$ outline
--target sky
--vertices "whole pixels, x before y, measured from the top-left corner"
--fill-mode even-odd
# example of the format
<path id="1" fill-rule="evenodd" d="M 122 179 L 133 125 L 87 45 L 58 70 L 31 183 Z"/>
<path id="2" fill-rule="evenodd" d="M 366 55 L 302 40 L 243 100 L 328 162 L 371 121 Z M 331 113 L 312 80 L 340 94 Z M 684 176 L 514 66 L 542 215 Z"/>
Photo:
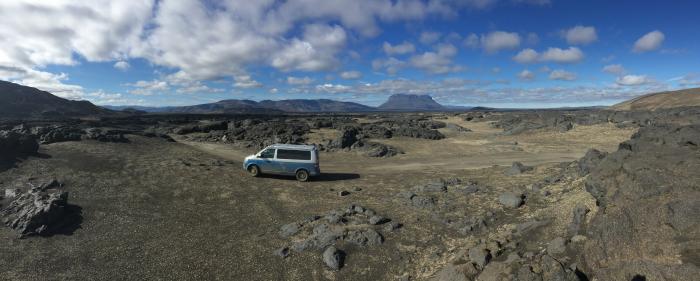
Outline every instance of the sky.
<path id="1" fill-rule="evenodd" d="M 438 102 L 450 105 L 537 108 L 572 106 L 610 105 L 642 94 L 683 88 L 700 87 L 700 1 L 518 0 L 295 0 L 161 1 L 133 0 L 125 1 L 13 0 L 0 3 L 0 79 L 39 88 L 65 98 L 88 101 L 101 105 L 175 106 L 207 103 L 225 99 L 332 99 L 374 105 L 381 104 L 390 94 L 430 94 Z"/>

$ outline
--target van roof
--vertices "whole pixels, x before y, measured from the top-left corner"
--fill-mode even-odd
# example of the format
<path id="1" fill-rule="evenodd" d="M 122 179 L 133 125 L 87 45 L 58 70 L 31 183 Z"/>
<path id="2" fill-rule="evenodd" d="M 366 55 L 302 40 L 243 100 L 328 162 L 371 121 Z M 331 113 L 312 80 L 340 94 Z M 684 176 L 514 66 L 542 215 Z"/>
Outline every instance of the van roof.
<path id="1" fill-rule="evenodd" d="M 283 149 L 302 150 L 312 150 L 316 149 L 316 145 L 307 145 L 289 144 L 273 144 L 267 147 L 270 148 Z"/>

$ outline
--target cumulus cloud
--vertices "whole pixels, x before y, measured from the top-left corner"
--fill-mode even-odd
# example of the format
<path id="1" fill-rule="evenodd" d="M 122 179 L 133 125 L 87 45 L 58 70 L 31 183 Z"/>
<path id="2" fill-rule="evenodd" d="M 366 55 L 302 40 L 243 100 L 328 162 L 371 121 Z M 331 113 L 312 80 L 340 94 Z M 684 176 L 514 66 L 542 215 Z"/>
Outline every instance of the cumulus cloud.
<path id="1" fill-rule="evenodd" d="M 439 40 L 442 35 L 442 34 L 438 32 L 425 31 L 420 34 L 420 36 L 419 41 L 424 44 L 431 44 Z"/>
<path id="2" fill-rule="evenodd" d="M 516 76 L 521 80 L 526 81 L 531 81 L 535 79 L 535 73 L 534 73 L 531 71 L 526 69 L 522 71 Z"/>
<path id="3" fill-rule="evenodd" d="M 549 79 L 552 80 L 572 81 L 576 80 L 577 76 L 575 73 L 570 72 L 563 70 L 552 70 L 554 71 L 550 72 Z"/>
<path id="4" fill-rule="evenodd" d="M 541 54 L 540 59 L 542 61 L 548 62 L 565 63 L 574 63 L 579 62 L 584 59 L 584 54 L 579 48 L 575 47 L 570 47 L 567 49 L 553 48 L 549 48 Z"/>
<path id="5" fill-rule="evenodd" d="M 625 71 L 624 67 L 620 64 L 610 64 L 612 65 L 607 65 L 603 67 L 602 71 L 610 74 L 617 75 L 621 75 L 626 72 Z"/>
<path id="6" fill-rule="evenodd" d="M 345 44 L 347 37 L 345 30 L 339 26 L 330 26 L 322 24 L 312 24 L 305 27 L 304 36 L 304 40 L 294 39 L 291 45 L 283 49 L 272 58 L 272 66 L 285 71 L 293 70 L 312 71 L 328 70 L 336 66 L 337 62 L 335 55 Z"/>
<path id="7" fill-rule="evenodd" d="M 436 52 L 426 52 L 422 54 L 413 56 L 409 59 L 412 66 L 433 74 L 442 74 L 457 71 L 462 69 L 458 66 L 453 65 L 453 58 L 457 52 L 457 48 L 451 44 L 441 44 L 436 47 Z"/>
<path id="8" fill-rule="evenodd" d="M 538 61 L 539 55 L 535 50 L 528 48 L 521 51 L 515 56 L 514 55 L 513 60 L 519 63 L 533 63 Z"/>
<path id="9" fill-rule="evenodd" d="M 656 30 L 646 34 L 637 40 L 634 45 L 633 50 L 636 53 L 641 53 L 655 50 L 659 48 L 662 44 L 665 39 L 665 35 L 661 32 Z"/>
<path id="10" fill-rule="evenodd" d="M 645 75 L 623 75 L 625 76 L 618 77 L 616 81 L 616 84 L 623 86 L 637 86 L 651 83 L 653 80 L 647 76 Z"/>
<path id="11" fill-rule="evenodd" d="M 340 75 L 341 78 L 350 80 L 354 79 L 358 79 L 362 77 L 362 73 L 358 71 L 344 71 L 346 72 L 342 72 Z"/>
<path id="12" fill-rule="evenodd" d="M 511 49 L 517 48 L 520 44 L 521 40 L 520 36 L 516 33 L 512 32 L 499 31 L 496 31 L 480 36 L 480 41 L 481 45 L 485 52 L 490 53 L 496 53 L 502 50 Z"/>
<path id="13" fill-rule="evenodd" d="M 541 53 L 529 48 L 521 51 L 515 56 L 514 55 L 513 60 L 519 63 L 549 62 L 562 63 L 575 63 L 579 62 L 584 59 L 584 54 L 579 48 L 575 47 L 570 47 L 567 49 L 553 48 L 549 48 L 545 51 Z"/>
<path id="14" fill-rule="evenodd" d="M 392 57 L 385 59 L 376 59 L 372 61 L 372 66 L 373 70 L 378 71 L 382 70 L 386 72 L 386 73 L 390 75 L 394 75 L 400 70 L 404 68 L 407 64 L 406 62 Z"/>
<path id="15" fill-rule="evenodd" d="M 388 55 L 390 56 L 395 55 L 401 55 L 415 52 L 415 47 L 412 43 L 406 42 L 396 45 L 392 45 L 388 42 L 384 42 L 383 47 L 384 52 Z"/>
<path id="16" fill-rule="evenodd" d="M 289 76 L 291 77 L 287 77 L 287 83 L 291 85 L 308 85 L 314 82 L 314 79 L 313 79 L 309 77 L 293 77 Z"/>
<path id="17" fill-rule="evenodd" d="M 573 45 L 585 45 L 597 41 L 598 37 L 595 27 L 591 26 L 584 26 L 578 25 L 562 32 L 562 37 L 566 39 L 567 43 Z"/>
<path id="18" fill-rule="evenodd" d="M 473 33 L 470 33 L 465 39 L 463 43 L 466 46 L 470 48 L 475 49 L 479 47 L 480 46 L 479 37 L 479 36 Z"/>
<path id="19" fill-rule="evenodd" d="M 263 86 L 261 83 L 255 80 L 249 75 L 239 75 L 234 77 L 234 87 L 239 88 L 249 89 L 252 88 L 259 88 Z"/>
<path id="20" fill-rule="evenodd" d="M 122 71 L 125 71 L 130 68 L 130 64 L 128 62 L 124 61 L 118 61 L 112 66 L 115 68 Z"/>
<path id="21" fill-rule="evenodd" d="M 130 83 L 126 85 L 134 88 L 129 90 L 128 89 L 128 93 L 136 95 L 143 95 L 147 96 L 156 94 L 157 93 L 162 93 L 170 90 L 170 86 L 168 82 L 160 80 L 155 79 L 150 81 L 140 80 L 135 83 Z"/>

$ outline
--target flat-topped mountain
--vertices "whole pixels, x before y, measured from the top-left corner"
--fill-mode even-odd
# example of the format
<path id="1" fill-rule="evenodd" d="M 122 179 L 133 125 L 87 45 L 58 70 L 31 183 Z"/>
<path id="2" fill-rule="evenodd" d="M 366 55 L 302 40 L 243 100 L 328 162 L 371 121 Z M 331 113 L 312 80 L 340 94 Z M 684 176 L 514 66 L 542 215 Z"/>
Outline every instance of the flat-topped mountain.
<path id="1" fill-rule="evenodd" d="M 700 88 L 691 88 L 682 90 L 654 93 L 641 96 L 612 106 L 611 109 L 616 110 L 653 110 L 669 108 L 695 106 L 700 106 Z"/>
<path id="2" fill-rule="evenodd" d="M 48 92 L 31 87 L 21 85 L 5 81 L 0 81 L 0 118 L 13 119 L 29 119 L 52 118 L 80 117 L 106 115 L 114 114 L 113 111 L 97 106 L 87 101 L 73 101 L 58 97 Z"/>
<path id="3" fill-rule="evenodd" d="M 377 108 L 381 110 L 392 111 L 434 111 L 445 110 L 445 107 L 438 103 L 433 100 L 431 96 L 427 95 L 401 94 L 395 94 L 391 95 L 387 101 Z"/>

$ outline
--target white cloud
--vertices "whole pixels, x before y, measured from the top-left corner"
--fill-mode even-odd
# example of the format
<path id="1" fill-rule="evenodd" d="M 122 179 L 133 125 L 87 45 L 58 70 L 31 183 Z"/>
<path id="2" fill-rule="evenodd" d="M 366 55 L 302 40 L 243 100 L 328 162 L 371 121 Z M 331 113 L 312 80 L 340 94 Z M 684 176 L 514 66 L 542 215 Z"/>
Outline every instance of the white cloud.
<path id="1" fill-rule="evenodd" d="M 625 86 L 637 86 L 651 83 L 654 81 L 647 76 L 645 75 L 625 75 L 617 78 L 616 82 L 618 85 Z"/>
<path id="2" fill-rule="evenodd" d="M 362 77 L 362 73 L 358 71 L 344 71 L 346 72 L 342 72 L 340 75 L 341 78 L 350 80 L 354 79 L 358 79 Z"/>
<path id="3" fill-rule="evenodd" d="M 442 35 L 438 32 L 425 31 L 420 34 L 420 36 L 419 41 L 424 44 L 431 44 L 439 40 Z"/>
<path id="4" fill-rule="evenodd" d="M 567 49 L 553 48 L 549 48 L 541 54 L 540 59 L 542 61 L 548 62 L 565 63 L 574 63 L 579 62 L 584 59 L 584 54 L 579 48 L 575 47 L 570 47 Z"/>
<path id="5" fill-rule="evenodd" d="M 239 75 L 234 77 L 234 87 L 239 88 L 249 89 L 252 88 L 259 88 L 263 86 L 260 82 L 256 81 L 249 75 Z"/>
<path id="6" fill-rule="evenodd" d="M 293 77 L 289 76 L 291 77 L 287 77 L 287 83 L 291 85 L 308 85 L 314 82 L 314 79 L 313 79 L 309 77 Z"/>
<path id="7" fill-rule="evenodd" d="M 347 93 L 351 88 L 351 87 L 343 85 L 337 84 L 332 84 L 326 83 L 328 84 L 317 85 L 316 88 L 317 91 L 327 93 L 333 94 L 340 93 Z"/>
<path id="8" fill-rule="evenodd" d="M 465 46 L 475 49 L 479 47 L 480 43 L 479 40 L 479 36 L 473 33 L 471 33 L 465 38 L 464 42 L 463 42 Z"/>
<path id="9" fill-rule="evenodd" d="M 304 36 L 304 40 L 294 39 L 291 45 L 283 49 L 272 57 L 271 65 L 285 71 L 291 70 L 314 71 L 328 70 L 335 67 L 338 62 L 334 55 L 345 45 L 347 35 L 343 28 L 339 26 L 331 26 L 319 24 L 314 24 L 305 26 Z"/>
<path id="10" fill-rule="evenodd" d="M 661 32 L 656 30 L 646 34 L 637 40 L 634 45 L 633 50 L 636 53 L 641 53 L 655 50 L 659 48 L 662 44 L 665 39 L 665 35 Z"/>
<path id="11" fill-rule="evenodd" d="M 584 59 L 584 54 L 579 48 L 575 47 L 570 47 L 567 49 L 553 48 L 549 48 L 545 51 L 541 53 L 529 48 L 521 51 L 515 56 L 514 55 L 513 60 L 519 63 L 551 62 L 562 63 L 575 63 L 579 62 Z"/>
<path id="12" fill-rule="evenodd" d="M 518 78 L 524 81 L 531 81 L 535 79 L 535 73 L 534 73 L 529 70 L 526 69 L 517 74 Z"/>
<path id="13" fill-rule="evenodd" d="M 520 44 L 521 38 L 517 33 L 511 32 L 499 31 L 495 31 L 481 36 L 480 40 L 482 48 L 488 53 L 496 53 L 501 50 L 517 48 Z"/>
<path id="14" fill-rule="evenodd" d="M 529 33 L 528 33 L 526 41 L 528 45 L 535 45 L 539 43 L 539 36 L 535 33 L 531 33 L 533 32 Z"/>
<path id="15" fill-rule="evenodd" d="M 275 94 L 279 92 L 279 89 L 277 88 L 271 88 L 268 92 L 272 94 Z"/>
<path id="16" fill-rule="evenodd" d="M 406 62 L 392 57 L 385 59 L 376 59 L 372 61 L 372 67 L 375 71 L 384 70 L 387 74 L 391 75 L 395 75 L 398 71 L 405 67 L 407 64 Z"/>
<path id="17" fill-rule="evenodd" d="M 408 42 L 404 42 L 400 44 L 392 46 L 389 42 L 384 42 L 383 47 L 384 52 L 388 55 L 390 56 L 395 55 L 401 55 L 415 52 L 415 46 L 412 44 Z"/>
<path id="18" fill-rule="evenodd" d="M 126 84 L 129 86 L 135 88 L 128 90 L 128 93 L 136 95 L 147 95 L 145 96 L 152 95 L 158 93 L 162 93 L 170 90 L 170 86 L 167 81 L 157 80 L 148 81 L 140 80 L 135 83 Z"/>
<path id="19" fill-rule="evenodd" d="M 591 26 L 584 26 L 578 25 L 562 32 L 562 36 L 566 39 L 567 43 L 573 45 L 584 45 L 589 44 L 598 40 L 597 33 L 595 27 Z"/>
<path id="20" fill-rule="evenodd" d="M 519 63 L 533 63 L 538 61 L 539 55 L 535 50 L 529 48 L 521 51 L 515 56 L 514 55 L 513 60 Z"/>
<path id="21" fill-rule="evenodd" d="M 119 70 L 124 71 L 128 70 L 130 68 L 130 64 L 128 62 L 124 61 L 118 61 L 112 66 L 115 68 Z"/>
<path id="22" fill-rule="evenodd" d="M 696 73 L 692 73 L 680 77 L 674 78 L 669 80 L 669 82 L 677 82 L 679 86 L 686 87 L 699 87 L 700 85 L 700 74 Z"/>
<path id="23" fill-rule="evenodd" d="M 620 64 L 614 64 L 610 65 L 607 65 L 603 67 L 602 71 L 610 74 L 617 75 L 621 75 L 626 72 L 625 71 L 624 67 Z"/>
<path id="24" fill-rule="evenodd" d="M 445 73 L 459 71 L 461 67 L 453 65 L 452 59 L 456 55 L 457 51 L 456 47 L 451 44 L 441 44 L 436 46 L 436 52 L 426 52 L 422 54 L 413 56 L 409 59 L 412 66 L 433 74 L 443 74 Z"/>
<path id="25" fill-rule="evenodd" d="M 570 72 L 563 70 L 554 70 L 550 73 L 549 78 L 550 80 L 554 80 L 571 81 L 576 80 L 577 76 L 575 73 Z"/>

